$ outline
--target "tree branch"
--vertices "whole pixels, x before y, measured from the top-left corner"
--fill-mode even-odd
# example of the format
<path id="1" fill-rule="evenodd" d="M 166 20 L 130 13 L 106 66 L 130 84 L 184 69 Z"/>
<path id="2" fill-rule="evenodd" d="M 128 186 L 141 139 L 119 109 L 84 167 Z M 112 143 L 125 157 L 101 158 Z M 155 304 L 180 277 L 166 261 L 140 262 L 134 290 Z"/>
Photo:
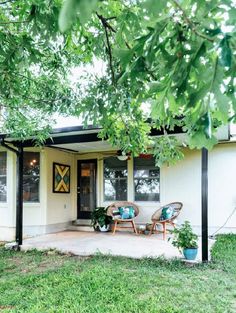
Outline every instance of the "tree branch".
<path id="1" fill-rule="evenodd" d="M 112 74 L 112 81 L 115 86 L 115 78 L 112 59 L 112 54 L 111 47 L 107 30 L 108 29 L 114 33 L 116 33 L 116 31 L 108 22 L 108 20 L 113 19 L 116 17 L 106 18 L 96 12 L 97 17 L 99 18 L 105 30 L 107 45 L 108 50 L 109 58 L 110 69 Z M 156 80 L 156 78 L 154 74 L 148 68 L 146 64 L 145 65 L 145 69 L 149 74 L 152 78 L 152 79 Z M 127 41 L 124 39 L 125 44 L 128 49 L 131 50 L 133 50 L 132 49 Z M 165 29 L 165 26 L 164 27 Z"/>
<path id="2" fill-rule="evenodd" d="M 96 12 L 97 17 L 98 17 L 102 24 L 104 28 L 106 38 L 108 53 L 109 59 L 109 63 L 112 79 L 112 84 L 115 85 L 115 74 L 114 70 L 113 65 L 112 51 L 110 42 L 109 38 L 108 31 L 109 30 L 113 32 L 116 32 L 113 28 L 107 21 L 108 20 L 101 15 L 100 15 Z"/>
<path id="3" fill-rule="evenodd" d="M 108 20 L 114 19 L 116 17 L 106 18 L 101 15 L 100 15 L 96 12 L 97 17 L 99 18 L 103 26 L 107 28 L 113 32 L 116 33 L 116 31 L 110 24 L 109 22 L 108 24 Z"/>
<path id="4" fill-rule="evenodd" d="M 178 1 L 179 0 L 172 0 L 172 1 L 178 9 L 182 12 L 183 16 L 183 17 L 185 21 L 190 27 L 193 32 L 198 36 L 211 42 L 215 42 L 213 41 L 215 40 L 202 33 L 197 30 L 194 24 L 189 18 L 187 15 L 187 14 Z"/>

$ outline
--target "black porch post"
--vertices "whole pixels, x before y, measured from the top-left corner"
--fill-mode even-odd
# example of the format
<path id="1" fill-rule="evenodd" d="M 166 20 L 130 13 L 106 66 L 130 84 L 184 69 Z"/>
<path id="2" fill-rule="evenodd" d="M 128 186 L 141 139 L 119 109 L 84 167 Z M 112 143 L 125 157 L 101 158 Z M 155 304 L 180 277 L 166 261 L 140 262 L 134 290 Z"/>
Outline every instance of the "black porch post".
<path id="1" fill-rule="evenodd" d="M 204 147 L 202 150 L 202 186 L 201 184 L 202 192 L 201 196 L 202 198 L 202 247 L 202 261 L 207 263 L 208 259 L 208 150 Z"/>
<path id="2" fill-rule="evenodd" d="M 19 249 L 20 244 L 21 246 L 22 244 L 23 224 L 23 148 L 21 145 L 19 148 L 18 146 L 17 161 L 17 174 L 16 172 L 17 180 L 17 185 L 16 204 L 16 242 Z"/>

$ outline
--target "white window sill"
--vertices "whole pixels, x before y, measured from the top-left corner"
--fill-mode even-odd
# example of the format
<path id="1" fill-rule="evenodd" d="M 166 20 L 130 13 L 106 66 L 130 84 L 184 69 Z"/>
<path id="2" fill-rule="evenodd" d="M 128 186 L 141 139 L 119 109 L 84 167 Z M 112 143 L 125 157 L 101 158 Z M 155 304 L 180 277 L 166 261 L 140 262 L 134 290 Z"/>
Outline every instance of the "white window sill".
<path id="1" fill-rule="evenodd" d="M 39 207 L 40 206 L 40 202 L 24 202 L 23 205 L 25 207 Z"/>

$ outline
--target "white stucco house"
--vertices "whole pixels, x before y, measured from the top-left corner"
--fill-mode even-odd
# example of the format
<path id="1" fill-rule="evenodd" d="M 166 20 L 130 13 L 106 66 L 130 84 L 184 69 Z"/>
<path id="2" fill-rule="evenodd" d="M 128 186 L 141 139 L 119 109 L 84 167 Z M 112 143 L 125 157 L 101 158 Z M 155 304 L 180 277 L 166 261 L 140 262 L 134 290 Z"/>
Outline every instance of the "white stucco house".
<path id="1" fill-rule="evenodd" d="M 23 237 L 38 235 L 64 230 L 69 228 L 76 219 L 81 225 L 89 221 L 91 209 L 96 206 L 105 206 L 117 200 L 127 200 L 137 203 L 140 208 L 140 213 L 136 220 L 137 223 L 149 223 L 151 216 L 160 205 L 175 201 L 183 202 L 183 209 L 178 219 L 178 224 L 188 219 L 196 231 L 200 232 L 201 226 L 201 151 L 184 149 L 185 159 L 174 166 L 157 168 L 152 157 L 141 155 L 136 158 L 130 157 L 126 160 L 119 160 L 117 156 L 117 149 L 112 148 L 108 143 L 97 138 L 98 129 L 92 128 L 85 129 L 79 126 L 56 129 L 52 135 L 52 139 L 48 139 L 44 147 L 38 148 L 32 146 L 32 141 L 28 140 L 24 141 L 23 175 Z M 236 168 L 236 143 L 232 139 L 227 127 L 219 142 L 209 154 L 208 161 L 208 216 L 209 236 L 221 227 L 230 215 L 232 215 L 219 232 L 236 232 L 236 213 L 232 214 L 236 206 L 236 190 L 235 186 Z M 16 154 L 3 145 L 0 149 L 0 241 L 10 241 L 15 239 L 16 215 L 16 182 L 17 178 L 16 161 Z M 15 140 L 6 137 L 1 137 L 9 147 L 14 147 Z M 64 181 L 60 181 L 60 175 L 64 177 Z"/>

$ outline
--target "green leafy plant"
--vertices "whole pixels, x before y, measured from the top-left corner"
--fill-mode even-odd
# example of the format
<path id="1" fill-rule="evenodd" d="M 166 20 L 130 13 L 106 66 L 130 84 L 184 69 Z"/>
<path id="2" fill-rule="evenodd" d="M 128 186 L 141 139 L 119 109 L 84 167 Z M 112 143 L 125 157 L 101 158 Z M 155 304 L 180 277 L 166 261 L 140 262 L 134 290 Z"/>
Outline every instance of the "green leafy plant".
<path id="1" fill-rule="evenodd" d="M 35 1 L 31 0 L 1 0 L 0 5 L 0 69 L 1 123 L 0 131 L 21 140 L 34 136 L 36 143 L 43 143 L 50 135 L 54 114 L 73 115 L 84 119 L 83 123 L 101 127 L 100 137 L 127 153 L 135 155 L 146 153 L 150 145 L 154 147 L 153 152 L 159 165 L 166 163 L 170 165 L 183 158 L 182 144 L 173 139 L 152 139 L 151 132 L 164 135 L 185 131 L 184 143 L 190 147 L 200 149 L 204 147 L 210 150 L 217 142 L 217 128 L 232 122 L 236 122 L 235 72 L 236 64 L 235 51 L 236 41 L 235 2 L 227 0 L 202 1 L 158 0 L 144 0 L 140 1 L 126 0 L 114 1 L 80 0 Z M 74 83 L 72 79 L 74 69 L 81 66 L 89 70 Z M 98 62 L 104 65 L 102 73 L 91 72 L 91 63 L 96 69 Z"/>
<path id="2" fill-rule="evenodd" d="M 98 230 L 99 225 L 101 227 L 109 225 L 111 222 L 112 218 L 106 214 L 107 210 L 105 207 L 96 207 L 91 214 L 91 223 L 96 231 L 97 230 Z"/>
<path id="3" fill-rule="evenodd" d="M 185 248 L 196 248 L 198 247 L 197 240 L 198 237 L 197 236 L 193 231 L 189 221 L 185 221 L 179 228 L 175 228 L 172 233 L 174 235 L 174 239 L 173 237 L 172 242 L 173 246 L 177 247 L 180 251 Z"/>

